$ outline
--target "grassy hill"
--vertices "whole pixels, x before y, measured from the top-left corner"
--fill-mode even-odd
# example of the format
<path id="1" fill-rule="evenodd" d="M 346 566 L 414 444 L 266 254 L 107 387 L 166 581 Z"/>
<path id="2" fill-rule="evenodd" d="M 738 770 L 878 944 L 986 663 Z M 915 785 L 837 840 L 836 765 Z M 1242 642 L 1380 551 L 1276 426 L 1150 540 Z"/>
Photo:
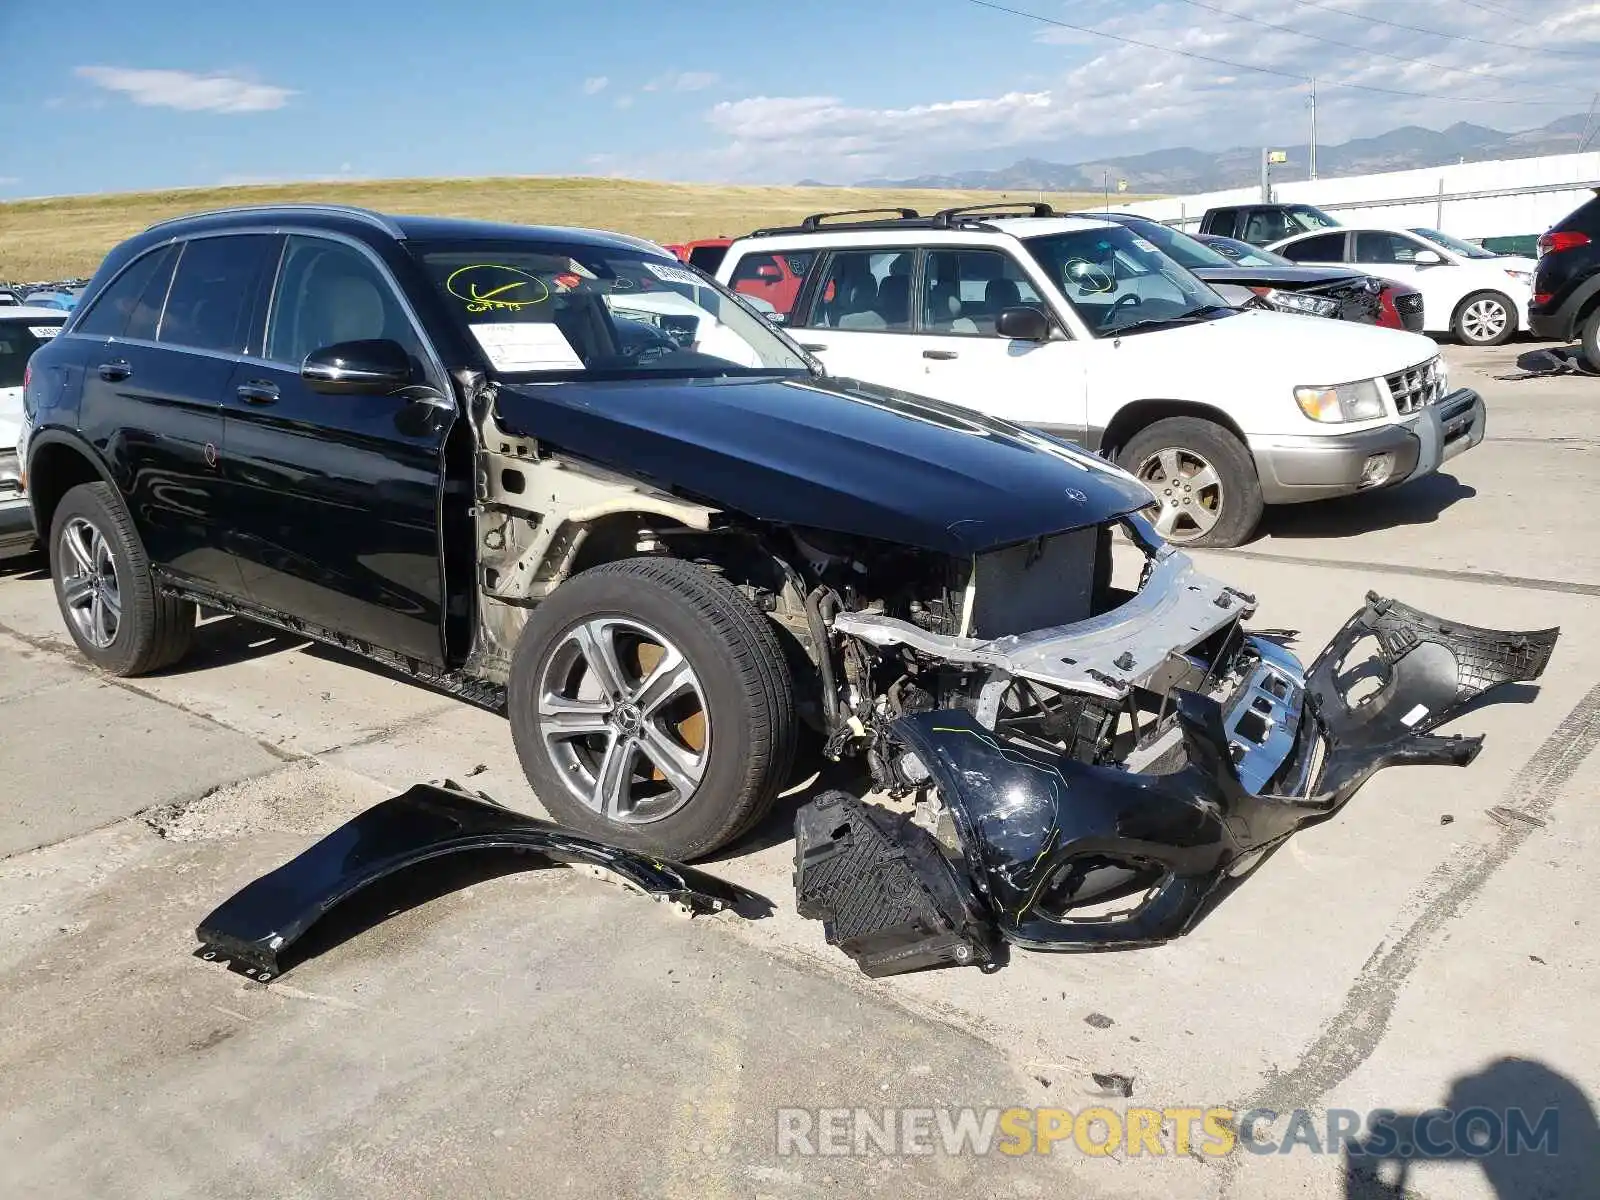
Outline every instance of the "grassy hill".
<path id="1" fill-rule="evenodd" d="M 0 204 L 0 280 L 28 281 L 90 274 L 114 243 L 158 220 L 184 213 L 232 205 L 313 201 L 349 204 L 391 212 L 473 217 L 529 224 L 581 225 L 624 232 L 664 242 L 743 233 L 760 226 L 789 222 L 813 212 L 889 205 L 912 207 L 926 213 L 956 204 L 1040 199 L 1038 192 L 698 185 L 587 178 L 542 177 L 313 183 L 77 196 Z M 1064 210 L 1100 205 L 1101 193 L 1045 194 L 1044 199 Z M 1144 198 L 1122 193 L 1120 203 Z"/>

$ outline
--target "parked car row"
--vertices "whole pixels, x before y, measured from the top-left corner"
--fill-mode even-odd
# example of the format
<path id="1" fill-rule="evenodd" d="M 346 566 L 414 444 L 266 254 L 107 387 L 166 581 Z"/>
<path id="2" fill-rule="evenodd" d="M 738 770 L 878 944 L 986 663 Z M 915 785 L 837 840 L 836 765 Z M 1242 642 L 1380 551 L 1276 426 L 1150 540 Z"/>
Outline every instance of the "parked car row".
<path id="1" fill-rule="evenodd" d="M 1469 389 L 1451 389 L 1439 347 L 1422 335 L 1378 325 L 1380 288 L 1359 272 L 1240 266 L 1181 233 L 1132 217 L 1056 213 L 1045 205 L 1001 204 L 950 209 L 926 217 L 907 210 L 816 215 L 792 227 L 757 231 L 730 244 L 716 277 L 766 312 L 835 375 L 939 399 L 1054 436 L 1115 461 L 1150 488 L 1156 500 L 1155 527 L 1166 541 L 1232 547 L 1252 537 L 1266 504 L 1288 504 L 1387 488 L 1428 474 L 1482 440 L 1486 421 L 1481 397 Z M 1271 295 L 1270 305 L 1229 303 L 1220 286 L 1242 289 L 1252 301 Z"/>
<path id="2" fill-rule="evenodd" d="M 0 307 L 0 561 L 27 554 L 36 547 L 31 511 L 23 487 L 18 445 L 23 414 L 23 394 L 31 356 L 42 345 L 57 334 L 67 315 L 58 309 L 18 305 Z"/>
<path id="3" fill-rule="evenodd" d="M 1198 845 L 1252 847 L 1230 870 L 1239 875 L 1283 837 L 1283 811 L 1326 817 L 1381 763 L 1440 757 L 1423 735 L 1500 677 L 1528 678 L 1530 637 L 1459 628 L 1376 599 L 1340 635 L 1439 644 L 1472 666 L 1470 679 L 1439 672 L 1437 654 L 1358 707 L 1345 695 L 1346 641 L 1324 652 L 1311 676 L 1285 647 L 1247 631 L 1256 599 L 1205 574 L 1173 541 L 1229 545 L 1247 534 L 1264 503 L 1380 489 L 1430 472 L 1483 437 L 1483 400 L 1450 384 L 1434 343 L 1408 331 L 1227 302 L 1205 281 L 1128 225 L 1029 208 L 825 215 L 732 240 L 714 279 L 650 242 L 615 234 L 385 214 L 339 206 L 282 205 L 198 214 L 159 223 L 111 250 L 73 312 L 27 363 L 17 448 L 33 526 L 44 543 L 65 628 L 90 663 L 122 677 L 168 668 L 186 655 L 201 605 L 328 642 L 507 715 L 521 766 L 545 808 L 565 827 L 680 861 L 707 855 L 751 830 L 794 776 L 800 729 L 898 795 L 922 788 L 934 828 L 990 804 L 981 825 L 1006 844 L 1007 919 L 1036 942 L 1093 902 L 1190 871 L 1160 920 L 1182 927 L 1214 885 L 1215 858 L 1183 859 Z M 1049 797 L 1018 806 L 1010 782 L 1040 763 L 1173 819 L 1178 834 L 1132 845 L 1116 804 L 1107 836 L 1062 823 Z M 1136 581 L 1113 577 L 1114 537 L 1144 559 Z M 953 763 L 963 790 L 923 788 Z M 804 874 L 816 902 L 820 848 Z"/>
<path id="4" fill-rule="evenodd" d="M 83 279 L 44 283 L 38 282 L 27 284 L 0 284 L 0 307 L 16 307 L 25 305 L 35 307 L 47 307 L 62 311 L 71 311 L 88 281 Z"/>

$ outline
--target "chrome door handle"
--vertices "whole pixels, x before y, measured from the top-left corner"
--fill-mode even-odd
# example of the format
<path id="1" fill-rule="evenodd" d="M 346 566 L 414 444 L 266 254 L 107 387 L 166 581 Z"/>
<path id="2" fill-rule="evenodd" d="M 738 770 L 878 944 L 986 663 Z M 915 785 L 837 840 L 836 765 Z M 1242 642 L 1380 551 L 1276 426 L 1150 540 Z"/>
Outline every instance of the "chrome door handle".
<path id="1" fill-rule="evenodd" d="M 923 358 L 938 360 L 953 360 L 958 357 L 958 353 L 954 351 L 929 349 L 922 351 Z"/>
<path id="2" fill-rule="evenodd" d="M 124 359 L 116 359 L 99 365 L 98 374 L 104 380 L 111 382 L 121 381 L 129 377 L 132 373 L 130 364 Z"/>
<path id="3" fill-rule="evenodd" d="M 263 381 L 251 381 L 236 387 L 236 393 L 242 400 L 255 405 L 268 405 L 275 404 L 279 398 L 279 390 L 276 385 Z"/>

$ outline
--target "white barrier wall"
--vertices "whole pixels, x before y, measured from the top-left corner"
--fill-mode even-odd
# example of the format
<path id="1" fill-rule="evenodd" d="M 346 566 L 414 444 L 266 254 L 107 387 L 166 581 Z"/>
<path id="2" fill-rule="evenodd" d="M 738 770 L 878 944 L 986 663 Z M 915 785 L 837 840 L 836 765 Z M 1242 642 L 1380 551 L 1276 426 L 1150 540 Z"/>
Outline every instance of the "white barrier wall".
<path id="1" fill-rule="evenodd" d="M 1307 180 L 1286 178 L 1289 167 L 1274 168 L 1273 200 L 1285 202 L 1305 202 L 1324 208 L 1344 224 L 1356 224 L 1366 220 L 1405 227 L 1432 227 L 1455 236 L 1472 239 L 1542 233 L 1563 216 L 1591 198 L 1600 181 L 1599 152 L 1469 163 L 1367 175 Z M 1208 207 L 1261 201 L 1260 184 L 1222 191 L 1114 206 L 1119 209 L 1194 229 Z M 1451 200 L 1450 196 L 1464 193 L 1533 188 L 1548 189 L 1511 195 Z M 1413 202 L 1375 205 L 1372 201 L 1405 200 Z"/>

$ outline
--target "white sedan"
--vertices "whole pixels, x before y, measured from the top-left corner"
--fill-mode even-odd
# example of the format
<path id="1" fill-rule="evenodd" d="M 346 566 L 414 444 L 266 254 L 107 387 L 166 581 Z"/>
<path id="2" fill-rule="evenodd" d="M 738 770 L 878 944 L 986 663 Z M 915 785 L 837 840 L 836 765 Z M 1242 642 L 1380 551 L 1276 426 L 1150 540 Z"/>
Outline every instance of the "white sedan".
<path id="1" fill-rule="evenodd" d="M 1430 229 L 1374 225 L 1360 225 L 1303 233 L 1274 243 L 1266 248 L 1299 263 L 1344 265 L 1416 288 L 1424 298 L 1424 332 L 1435 335 L 1448 334 L 1472 346 L 1496 346 L 1527 326 L 1535 260 L 1516 256 L 1502 256 Z"/>

